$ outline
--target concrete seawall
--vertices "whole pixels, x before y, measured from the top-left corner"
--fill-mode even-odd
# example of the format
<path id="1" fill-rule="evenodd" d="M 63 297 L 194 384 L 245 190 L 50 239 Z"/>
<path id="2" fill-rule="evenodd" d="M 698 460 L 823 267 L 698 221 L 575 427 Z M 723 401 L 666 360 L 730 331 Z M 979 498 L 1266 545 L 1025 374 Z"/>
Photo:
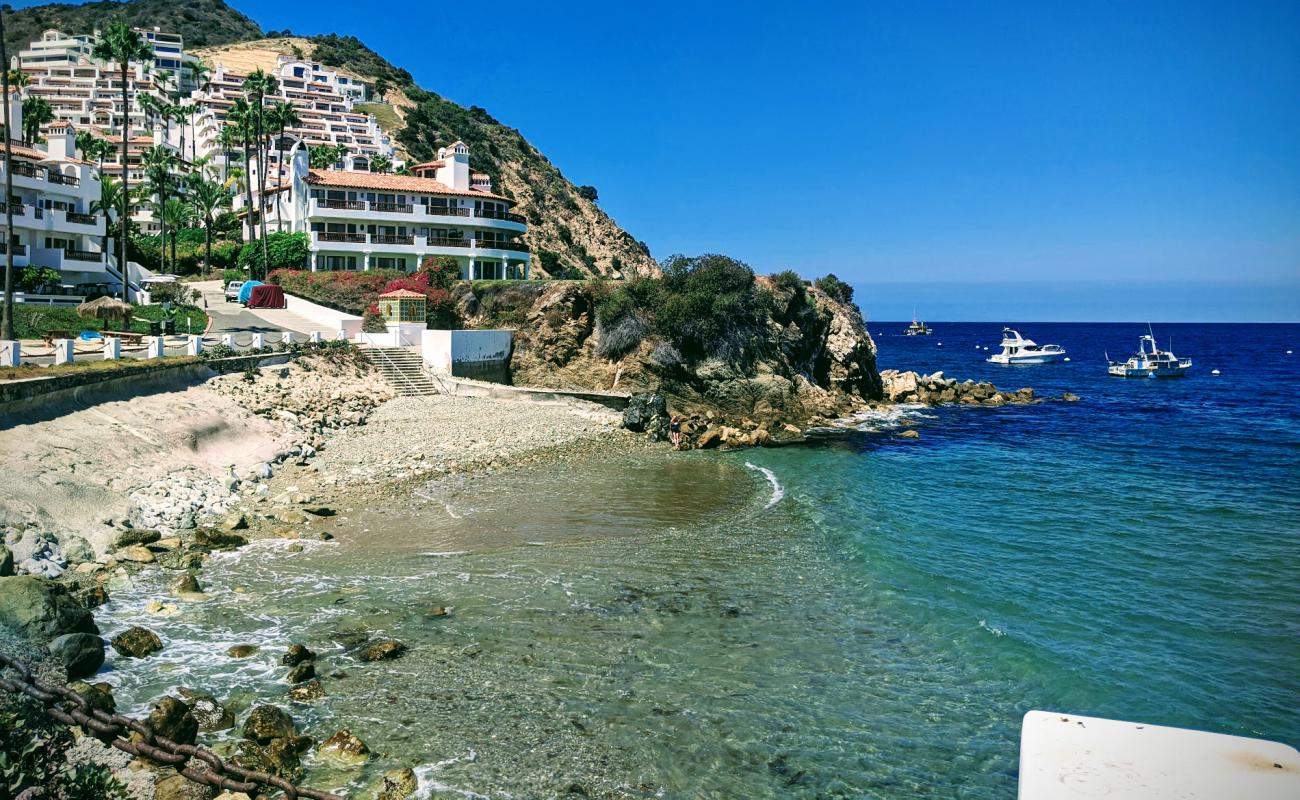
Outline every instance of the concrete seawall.
<path id="1" fill-rule="evenodd" d="M 575 401 L 595 403 L 616 411 L 623 411 L 626 407 L 630 396 L 625 394 L 594 391 L 523 387 L 492 383 L 445 375 L 433 375 L 435 382 L 445 394 L 462 397 L 479 397 L 546 404 L 569 404 Z"/>
<path id="2" fill-rule="evenodd" d="M 246 370 L 253 366 L 264 366 L 287 363 L 293 354 L 285 352 L 206 360 L 191 358 L 170 359 L 135 367 L 123 372 L 112 370 L 78 372 L 66 375 L 54 375 L 0 383 L 0 429 L 16 424 L 14 418 L 21 415 L 29 422 L 33 416 L 51 418 L 57 416 L 70 405 L 83 407 L 97 403 L 174 390 L 201 383 L 216 375 Z"/>

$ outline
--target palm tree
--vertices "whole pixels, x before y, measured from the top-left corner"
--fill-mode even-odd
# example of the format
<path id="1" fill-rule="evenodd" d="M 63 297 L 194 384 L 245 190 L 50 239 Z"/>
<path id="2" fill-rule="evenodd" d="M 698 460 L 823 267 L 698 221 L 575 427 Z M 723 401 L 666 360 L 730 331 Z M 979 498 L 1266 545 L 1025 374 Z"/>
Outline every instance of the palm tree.
<path id="1" fill-rule="evenodd" d="M 166 250 L 168 223 L 165 213 L 168 197 L 174 182 L 173 172 L 176 166 L 177 158 L 174 152 L 165 146 L 155 145 L 144 150 L 140 156 L 145 175 L 145 182 L 141 193 L 154 200 L 156 216 L 159 221 L 161 231 L 160 250 L 161 271 L 166 275 Z"/>
<path id="2" fill-rule="evenodd" d="M 370 159 L 369 166 L 371 172 L 378 173 L 388 173 L 392 168 L 392 163 L 390 158 L 383 154 L 377 154 Z"/>
<path id="3" fill-rule="evenodd" d="M 270 109 L 271 118 L 278 128 L 277 144 L 279 168 L 277 174 L 282 176 L 280 181 L 282 188 L 289 171 L 284 163 L 284 136 L 286 128 L 293 127 L 301 124 L 301 120 L 297 114 L 295 106 L 286 100 L 277 100 Z M 283 232 L 283 222 L 281 210 L 283 191 L 276 194 L 277 224 L 277 232 Z"/>
<path id="4" fill-rule="evenodd" d="M 218 142 L 222 149 L 222 183 L 226 183 L 227 179 L 227 172 L 229 163 L 228 156 L 231 151 L 240 144 L 240 132 L 238 126 L 233 124 L 228 124 L 222 126 L 218 134 Z"/>
<path id="5" fill-rule="evenodd" d="M 173 270 L 178 270 L 177 249 L 177 237 L 179 229 L 191 227 L 194 220 L 194 212 L 191 206 L 184 200 L 175 197 L 167 199 L 162 210 L 162 216 L 171 232 L 170 254 Z"/>
<path id="6" fill-rule="evenodd" d="M 248 235 L 249 242 L 257 240 L 256 229 L 253 224 L 252 176 L 251 151 L 253 143 L 253 127 L 254 113 L 251 107 L 244 98 L 236 98 L 227 116 L 228 120 L 238 127 L 243 147 L 243 165 Z"/>
<path id="7" fill-rule="evenodd" d="M 265 102 L 268 95 L 273 95 L 279 93 L 279 85 L 277 79 L 258 68 L 251 73 L 244 81 L 243 88 L 253 99 L 254 122 L 257 148 L 259 154 L 257 178 L 259 187 L 258 198 L 258 213 L 262 243 L 263 267 L 269 264 L 269 255 L 267 251 L 265 214 L 264 209 L 265 200 L 266 154 Z"/>
<path id="8" fill-rule="evenodd" d="M 108 238 L 112 229 L 113 221 L 111 213 L 119 209 L 122 204 L 121 194 L 123 190 L 122 183 L 110 176 L 100 176 L 100 199 L 93 201 L 90 206 L 90 214 L 103 214 L 105 218 L 105 232 L 101 242 L 101 250 L 107 254 L 108 248 Z M 100 139 L 110 152 L 113 144 Z M 125 237 L 125 231 L 120 235 Z"/>
<path id="9" fill-rule="evenodd" d="M 129 175 L 128 164 L 130 93 L 128 87 L 128 73 L 131 62 L 146 62 L 153 58 L 153 52 L 138 33 L 125 22 L 117 21 L 108 24 L 105 33 L 96 43 L 91 56 L 103 62 L 116 63 L 120 72 L 122 103 L 120 132 L 121 138 L 122 187 L 121 198 L 122 207 L 121 216 L 122 234 L 119 238 L 119 258 L 118 267 L 121 274 L 123 299 L 128 299 L 128 274 L 125 230 L 129 216 Z"/>
<path id="10" fill-rule="evenodd" d="M 212 233 L 216 218 L 220 211 L 230 206 L 230 195 L 225 186 L 206 179 L 197 173 L 190 176 L 188 199 L 196 214 L 200 219 L 205 229 L 205 256 L 204 267 L 205 271 L 211 271 Z"/>
<path id="11" fill-rule="evenodd" d="M 96 178 L 100 184 L 99 210 L 93 201 L 90 213 L 103 213 L 105 217 L 105 233 L 101 243 L 101 250 L 107 256 L 108 250 L 107 239 L 109 226 L 111 222 L 108 212 L 114 205 L 108 201 L 107 193 L 109 180 L 103 173 L 104 161 L 113 154 L 114 148 L 111 142 L 97 136 L 88 130 L 81 130 L 76 133 L 76 145 L 84 159 L 94 162 L 96 166 Z"/>
<path id="12" fill-rule="evenodd" d="M 8 69 L 9 85 L 13 87 L 20 88 L 30 85 L 30 80 L 19 64 L 18 68 Z"/>
<path id="13" fill-rule="evenodd" d="M 184 159 L 186 136 L 186 121 L 192 110 L 193 106 L 187 106 L 177 103 L 169 107 L 170 118 L 176 122 L 179 130 L 179 154 L 180 158 Z"/>
<path id="14" fill-rule="evenodd" d="M 211 90 L 211 70 L 207 65 L 201 62 L 197 62 L 190 67 L 192 80 L 194 84 L 200 91 L 207 92 Z M 188 107 L 191 132 L 191 161 L 195 161 L 197 157 L 197 136 L 193 130 L 193 116 L 198 110 L 198 104 L 192 102 Z"/>
<path id="15" fill-rule="evenodd" d="M 36 96 L 26 97 L 22 102 L 23 112 L 23 120 L 22 124 L 24 141 L 30 145 L 35 145 L 39 138 L 41 127 L 55 119 L 52 107 L 44 98 Z"/>

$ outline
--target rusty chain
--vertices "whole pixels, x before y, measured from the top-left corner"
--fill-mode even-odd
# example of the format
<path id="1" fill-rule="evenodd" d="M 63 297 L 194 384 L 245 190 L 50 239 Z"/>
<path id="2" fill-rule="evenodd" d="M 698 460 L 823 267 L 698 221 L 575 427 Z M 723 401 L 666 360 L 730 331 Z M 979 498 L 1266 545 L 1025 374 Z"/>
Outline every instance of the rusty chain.
<path id="1" fill-rule="evenodd" d="M 225 761 L 208 749 L 194 745 L 180 744 L 156 734 L 142 722 L 93 708 L 87 700 L 70 688 L 49 686 L 38 680 L 25 665 L 0 652 L 0 688 L 30 697 L 40 703 L 49 717 L 68 725 L 78 725 L 105 739 L 112 746 L 129 754 L 172 767 L 191 781 L 229 791 L 255 793 L 262 787 L 281 790 L 289 800 L 346 800 L 339 795 L 296 786 L 284 778 L 261 771 L 247 769 Z M 200 771 L 187 764 L 192 758 L 202 762 L 207 766 Z M 19 679 L 11 678 L 2 670 L 6 667 L 19 674 Z M 60 701 L 71 702 L 71 709 L 58 706 Z M 122 737 L 137 734 L 137 742 Z"/>

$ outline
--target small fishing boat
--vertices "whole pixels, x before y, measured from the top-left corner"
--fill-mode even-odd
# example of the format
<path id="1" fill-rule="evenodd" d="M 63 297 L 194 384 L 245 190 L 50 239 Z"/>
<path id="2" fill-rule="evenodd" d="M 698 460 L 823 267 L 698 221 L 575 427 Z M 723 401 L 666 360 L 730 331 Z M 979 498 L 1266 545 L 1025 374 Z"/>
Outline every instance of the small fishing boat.
<path id="1" fill-rule="evenodd" d="M 1111 361 L 1107 353 L 1108 374 L 1120 377 L 1140 377 L 1150 378 L 1183 376 L 1192 366 L 1192 359 L 1180 359 L 1171 352 L 1159 350 L 1149 325 L 1149 333 L 1139 338 L 1139 351 L 1124 362 Z"/>
<path id="2" fill-rule="evenodd" d="M 988 357 L 987 362 L 1002 364 L 1039 364 L 1054 363 L 1061 360 L 1066 354 L 1066 350 L 1057 344 L 1039 345 L 1032 340 L 1025 338 L 1016 330 L 1004 327 L 1000 352 Z"/>
<path id="3" fill-rule="evenodd" d="M 918 321 L 915 316 L 910 325 L 904 330 L 904 335 L 910 336 L 927 335 L 931 335 L 934 331 L 926 325 L 924 321 Z"/>

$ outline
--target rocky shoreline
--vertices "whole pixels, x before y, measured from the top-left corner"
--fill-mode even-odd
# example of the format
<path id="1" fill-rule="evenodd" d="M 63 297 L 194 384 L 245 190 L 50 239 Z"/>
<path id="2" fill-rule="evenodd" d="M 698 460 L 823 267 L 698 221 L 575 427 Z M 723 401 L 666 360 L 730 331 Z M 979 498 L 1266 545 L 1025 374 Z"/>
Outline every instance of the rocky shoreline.
<path id="1" fill-rule="evenodd" d="M 672 414 L 663 395 L 635 395 L 623 416 L 590 404 L 555 406 L 448 396 L 396 398 L 353 350 L 302 357 L 289 365 L 212 379 L 201 390 L 260 420 L 261 458 L 213 471 L 210 460 L 163 470 L 120 490 L 126 496 L 125 512 L 100 518 L 92 531 L 56 530 L 32 516 L 23 523 L 5 514 L 0 560 L 0 625 L 20 632 L 27 642 L 0 640 L 0 650 L 26 656 L 44 673 L 67 679 L 76 691 L 106 710 L 115 706 L 109 683 L 87 683 L 103 664 L 106 646 L 125 658 L 152 658 L 164 645 L 155 631 L 137 625 L 104 642 L 91 612 L 115 593 L 136 591 L 139 572 L 158 568 L 174 574 L 168 595 L 151 599 L 146 610 L 163 624 L 185 604 L 206 602 L 201 570 L 214 551 L 238 549 L 256 538 L 283 541 L 286 552 L 303 548 L 295 539 L 329 539 L 334 517 L 374 503 L 409 497 L 419 484 L 449 476 L 503 472 L 523 465 L 562 464 L 620 449 L 663 446 Z M 277 705 L 255 705 L 242 721 L 202 687 L 184 687 L 155 701 L 146 724 L 178 742 L 195 742 L 199 733 L 239 728 L 242 736 L 220 753 L 241 765 L 295 780 L 302 775 L 301 757 L 311 750 L 318 762 L 353 767 L 366 761 L 367 746 L 344 728 L 317 742 L 300 732 L 290 715 Z M 727 416 L 712 409 L 679 415 L 682 449 L 779 446 L 803 442 L 809 430 L 836 426 L 833 419 L 814 415 L 804 429 L 787 424 L 774 430 L 744 415 Z M 1031 388 L 1004 393 L 992 385 L 889 370 L 881 375 L 884 400 L 856 403 L 853 412 L 874 411 L 894 403 L 997 405 L 1038 402 Z M 110 768 L 134 799 L 213 798 L 172 770 L 130 762 L 92 738 L 81 736 L 70 742 L 67 759 Z M 286 703 L 311 703 L 327 692 L 314 654 L 300 644 L 285 641 Z M 358 663 L 401 658 L 406 648 L 400 641 L 360 636 L 346 651 Z M 386 773 L 363 796 L 392 800 L 415 791 L 410 769 Z M 228 655 L 232 660 L 249 656 L 236 645 Z M 180 436 L 184 444 L 201 451 L 202 443 Z"/>

